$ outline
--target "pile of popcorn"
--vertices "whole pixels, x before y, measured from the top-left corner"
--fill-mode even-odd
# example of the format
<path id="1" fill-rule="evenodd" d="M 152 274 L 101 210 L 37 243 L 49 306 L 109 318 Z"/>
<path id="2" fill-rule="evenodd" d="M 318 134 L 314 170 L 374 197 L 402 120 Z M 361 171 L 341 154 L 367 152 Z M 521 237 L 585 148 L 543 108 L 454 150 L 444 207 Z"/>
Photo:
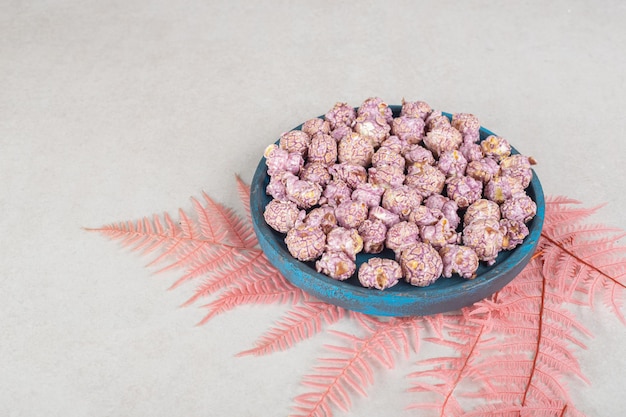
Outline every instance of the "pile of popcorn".
<path id="1" fill-rule="evenodd" d="M 270 180 L 266 190 L 273 198 L 265 208 L 264 217 L 270 227 L 286 235 L 285 242 L 291 255 L 301 261 L 315 262 L 316 270 L 338 280 L 346 280 L 356 273 L 356 255 L 361 252 L 379 255 L 386 247 L 395 253 L 395 259 L 375 256 L 360 266 L 357 275 L 362 286 L 383 290 L 396 284 L 402 279 L 415 286 L 428 286 L 442 276 L 448 278 L 455 274 L 467 279 L 474 279 L 480 260 L 491 266 L 501 250 L 512 250 L 530 233 L 526 225 L 536 214 L 536 204 L 525 192 L 531 181 L 533 159 L 519 154 L 512 155 L 509 143 L 501 137 L 493 135 L 480 142 L 478 118 L 468 113 L 456 113 L 450 119 L 423 101 L 403 102 L 400 114 L 397 118 L 382 99 L 372 96 L 356 109 L 339 102 L 321 118 L 307 120 L 300 129 L 281 134 L 279 145 L 270 145 L 264 153 Z"/>

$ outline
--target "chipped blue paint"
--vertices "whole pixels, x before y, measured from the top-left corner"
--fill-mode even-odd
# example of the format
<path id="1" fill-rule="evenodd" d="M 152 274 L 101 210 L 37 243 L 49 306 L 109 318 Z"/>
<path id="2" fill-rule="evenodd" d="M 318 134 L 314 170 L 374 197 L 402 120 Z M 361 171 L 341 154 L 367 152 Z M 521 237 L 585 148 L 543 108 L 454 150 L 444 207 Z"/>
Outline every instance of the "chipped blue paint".
<path id="1" fill-rule="evenodd" d="M 261 247 L 270 262 L 295 286 L 323 301 L 351 310 L 371 315 L 386 316 L 422 316 L 457 310 L 481 300 L 501 289 L 518 275 L 530 260 L 538 244 L 545 216 L 545 202 L 542 188 L 536 172 L 526 192 L 537 204 L 537 213 L 534 219 L 527 225 L 530 232 L 524 243 L 511 251 L 504 251 L 500 253 L 494 265 L 488 266 L 481 263 L 474 280 L 465 280 L 458 276 L 450 278 L 441 278 L 429 287 L 414 287 L 402 281 L 392 288 L 382 291 L 362 287 L 355 276 L 346 281 L 337 281 L 315 271 L 313 263 L 299 262 L 290 255 L 283 240 L 285 236 L 270 228 L 265 222 L 263 216 L 264 208 L 272 198 L 264 192 L 269 181 L 264 158 L 261 158 L 251 184 L 250 206 L 253 225 Z M 373 255 L 359 254 L 357 258 L 357 271 L 359 265 Z M 480 132 L 481 140 L 494 133 L 482 127 Z M 390 106 L 396 117 L 399 113 L 401 106 Z M 393 257 L 392 253 L 386 252 L 384 256 Z M 444 113 L 448 118 L 452 115 Z M 514 148 L 512 153 L 518 153 Z"/>

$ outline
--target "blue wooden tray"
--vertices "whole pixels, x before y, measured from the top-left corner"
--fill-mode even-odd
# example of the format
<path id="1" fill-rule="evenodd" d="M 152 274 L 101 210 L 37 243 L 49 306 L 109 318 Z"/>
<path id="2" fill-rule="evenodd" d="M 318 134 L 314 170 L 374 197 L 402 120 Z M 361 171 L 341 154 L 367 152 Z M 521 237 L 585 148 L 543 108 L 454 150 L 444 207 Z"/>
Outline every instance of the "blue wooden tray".
<path id="1" fill-rule="evenodd" d="M 392 287 L 383 291 L 361 287 L 356 275 L 345 281 L 337 281 L 315 271 L 314 263 L 298 261 L 290 255 L 284 242 L 284 236 L 270 228 L 265 221 L 263 215 L 265 207 L 272 198 L 265 191 L 269 181 L 264 157 L 259 163 L 251 184 L 250 205 L 253 225 L 261 247 L 270 262 L 295 286 L 323 301 L 351 310 L 371 315 L 390 316 L 412 316 L 429 315 L 456 310 L 472 304 L 489 296 L 502 288 L 517 276 L 530 260 L 537 246 L 543 224 L 545 212 L 545 202 L 542 188 L 535 172 L 526 193 L 537 203 L 537 215 L 527 224 L 530 233 L 523 243 L 511 251 L 502 251 L 498 256 L 494 265 L 488 266 L 481 261 L 475 280 L 467 280 L 455 275 L 450 278 L 441 278 L 428 287 L 414 287 L 403 281 Z M 381 254 L 373 255 L 361 253 L 357 255 L 357 271 L 360 264 L 373 256 L 386 256 L 393 259 L 392 251 L 386 251 Z M 481 141 L 494 133 L 481 127 L 480 134 Z M 399 115 L 401 105 L 390 105 L 395 117 Z M 449 119 L 452 115 L 444 113 Z M 520 153 L 513 149 L 511 153 Z M 301 129 L 301 124 L 294 129 Z"/>

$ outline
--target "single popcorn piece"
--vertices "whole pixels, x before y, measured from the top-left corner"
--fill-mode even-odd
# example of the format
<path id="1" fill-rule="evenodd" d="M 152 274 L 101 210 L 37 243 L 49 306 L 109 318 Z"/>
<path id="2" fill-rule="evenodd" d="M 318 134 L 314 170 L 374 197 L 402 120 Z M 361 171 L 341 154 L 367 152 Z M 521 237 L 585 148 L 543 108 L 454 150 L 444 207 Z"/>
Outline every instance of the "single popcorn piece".
<path id="1" fill-rule="evenodd" d="M 343 227 L 339 227 L 332 230 L 327 234 L 326 243 L 326 251 L 331 252 L 342 251 L 348 255 L 352 260 L 356 260 L 356 254 L 363 250 L 363 240 L 362 238 L 356 229 L 348 229 Z"/>
<path id="2" fill-rule="evenodd" d="M 388 106 L 381 98 L 377 97 L 372 97 L 365 100 L 357 110 L 357 118 L 370 119 L 374 120 L 378 118 L 382 118 L 387 124 L 391 123 L 393 119 L 393 115 L 392 110 Z"/>
<path id="3" fill-rule="evenodd" d="M 334 208 L 329 205 L 324 205 L 314 208 L 310 212 L 306 213 L 301 222 L 307 226 L 320 227 L 327 236 L 329 232 L 337 227 L 337 222 L 336 218 L 334 214 Z M 296 221 L 296 225 L 298 224 Z"/>
<path id="4" fill-rule="evenodd" d="M 299 153 L 304 159 L 307 155 L 310 142 L 310 136 L 306 133 L 300 130 L 292 130 L 282 134 L 280 138 L 279 143 L 280 148 L 293 153 Z"/>
<path id="5" fill-rule="evenodd" d="M 342 203 L 335 208 L 335 216 L 337 219 L 337 223 L 342 227 L 356 229 L 368 218 L 368 208 L 365 203 L 357 201 L 347 201 Z"/>
<path id="6" fill-rule="evenodd" d="M 288 250 L 293 257 L 301 261 L 312 261 L 320 257 L 324 251 L 325 246 L 326 236 L 320 227 L 300 225 L 289 230 L 285 238 L 285 242 Z"/>
<path id="7" fill-rule="evenodd" d="M 509 156 L 511 153 L 511 147 L 507 140 L 501 137 L 494 135 L 490 135 L 484 140 L 480 143 L 484 156 L 491 157 L 498 161 L 504 158 Z"/>
<path id="8" fill-rule="evenodd" d="M 468 162 L 461 152 L 455 149 L 456 150 L 451 150 L 442 152 L 437 163 L 437 168 L 444 173 L 447 177 L 456 176 L 460 176 L 464 175 Z"/>
<path id="9" fill-rule="evenodd" d="M 319 201 L 322 194 L 322 188 L 319 184 L 313 183 L 309 181 L 291 178 L 286 180 L 285 186 L 288 199 L 294 202 L 301 208 L 307 209 L 317 204 Z"/>
<path id="10" fill-rule="evenodd" d="M 352 133 L 353 133 L 353 130 L 349 127 L 345 125 L 339 125 L 330 132 L 330 136 L 337 142 L 339 142 L 346 137 Z"/>
<path id="11" fill-rule="evenodd" d="M 357 133 L 352 132 L 338 143 L 338 161 L 341 163 L 347 163 L 352 165 L 367 166 L 371 163 L 371 160 L 374 153 L 374 147 L 367 138 Z"/>
<path id="12" fill-rule="evenodd" d="M 374 154 L 372 157 L 372 167 L 379 167 L 387 165 L 391 166 L 395 166 L 403 170 L 404 170 L 406 164 L 406 160 L 400 153 L 396 152 L 389 147 L 381 146 Z"/>
<path id="13" fill-rule="evenodd" d="M 497 203 L 502 203 L 506 200 L 515 197 L 521 196 L 525 194 L 524 187 L 522 183 L 516 178 L 507 176 L 494 176 L 490 181 L 485 184 L 484 189 L 484 196 L 489 199 Z"/>
<path id="14" fill-rule="evenodd" d="M 441 127 L 451 127 L 450 120 L 446 116 L 442 114 L 442 112 L 437 110 L 433 110 L 429 116 L 425 119 L 427 132 Z"/>
<path id="15" fill-rule="evenodd" d="M 464 142 L 458 149 L 463 155 L 470 164 L 473 161 L 479 160 L 483 158 L 483 154 L 481 146 L 477 143 Z"/>
<path id="16" fill-rule="evenodd" d="M 438 249 L 447 244 L 454 244 L 460 242 L 460 237 L 445 217 L 441 217 L 435 224 L 420 226 L 420 238 L 422 242 L 427 243 Z"/>
<path id="17" fill-rule="evenodd" d="M 445 184 L 446 179 L 445 174 L 435 167 L 424 163 L 414 163 L 408 167 L 408 171 L 404 183 L 413 188 L 423 197 L 427 197 L 433 194 L 442 192 Z"/>
<path id="18" fill-rule="evenodd" d="M 471 177 L 465 176 L 454 176 L 456 177 L 451 177 L 446 180 L 447 192 L 447 196 L 456 202 L 459 208 L 465 208 L 481 198 L 483 189 L 483 183 Z"/>
<path id="19" fill-rule="evenodd" d="M 533 176 L 531 165 L 537 164 L 533 158 L 524 156 L 519 154 L 516 154 L 503 158 L 500 162 L 501 175 L 515 178 L 521 183 L 524 188 L 528 188 Z"/>
<path id="20" fill-rule="evenodd" d="M 461 219 L 458 213 L 459 207 L 455 201 L 445 196 L 438 194 L 433 194 L 424 201 L 424 205 L 430 209 L 434 209 L 439 210 L 448 221 L 453 229 L 456 229 L 460 223 Z"/>
<path id="21" fill-rule="evenodd" d="M 377 147 L 390 136 L 391 127 L 382 116 L 375 119 L 368 118 L 364 116 L 360 116 L 356 120 L 353 130 L 367 140 L 373 147 Z"/>
<path id="22" fill-rule="evenodd" d="M 377 167 L 372 167 L 368 169 L 368 182 L 375 185 L 385 188 L 395 188 L 401 186 L 405 181 L 405 177 L 404 170 L 398 166 L 385 165 Z"/>
<path id="23" fill-rule="evenodd" d="M 414 208 L 409 216 L 409 221 L 412 222 L 421 227 L 421 226 L 432 225 L 438 222 L 441 218 L 445 217 L 441 211 L 441 210 L 434 208 L 430 208 L 424 205 L 419 206 Z"/>
<path id="24" fill-rule="evenodd" d="M 515 197 L 507 200 L 501 204 L 500 208 L 502 216 L 506 219 L 525 222 L 526 223 L 532 219 L 536 215 L 537 205 L 528 195 L 525 194 L 518 197 Z"/>
<path id="25" fill-rule="evenodd" d="M 401 220 L 408 220 L 412 210 L 420 205 L 422 201 L 421 195 L 414 189 L 405 185 L 399 186 L 400 187 L 386 189 L 382 197 L 382 207 L 398 215 Z"/>
<path id="26" fill-rule="evenodd" d="M 379 219 L 370 219 L 368 218 L 359 226 L 358 231 L 363 241 L 363 251 L 366 253 L 380 253 L 384 249 L 387 231 L 387 226 Z"/>
<path id="27" fill-rule="evenodd" d="M 379 206 L 381 201 L 382 196 L 385 191 L 385 188 L 369 183 L 365 183 L 357 185 L 350 198 L 354 201 L 360 201 L 365 203 L 368 207 L 372 207 Z"/>
<path id="28" fill-rule="evenodd" d="M 270 178 L 268 186 L 266 188 L 266 193 L 274 198 L 274 199 L 287 201 L 288 198 L 285 184 L 288 178 L 297 179 L 298 177 L 290 172 L 284 171 L 273 174 Z"/>
<path id="29" fill-rule="evenodd" d="M 443 271 L 443 262 L 437 250 L 427 243 L 420 242 L 412 245 L 403 250 L 400 259 L 400 263 L 405 280 L 412 285 L 420 287 L 425 287 L 434 283 L 441 275 Z"/>
<path id="30" fill-rule="evenodd" d="M 499 174 L 500 170 L 500 166 L 494 159 L 490 158 L 483 158 L 469 162 L 466 169 L 466 175 L 482 182 L 485 183 L 489 182 L 493 177 Z"/>
<path id="31" fill-rule="evenodd" d="M 483 220 L 489 220 L 500 221 L 501 215 L 500 206 L 495 202 L 485 199 L 479 199 L 468 207 L 464 215 L 464 224 L 468 225 L 476 221 Z"/>
<path id="32" fill-rule="evenodd" d="M 278 173 L 285 171 L 291 172 L 293 174 L 297 175 L 300 169 L 304 164 L 304 160 L 300 153 L 294 152 L 289 152 L 285 149 L 279 148 L 275 143 L 266 148 L 264 154 L 266 161 L 268 175 L 272 176 Z"/>
<path id="33" fill-rule="evenodd" d="M 352 107 L 347 104 L 348 103 L 337 102 L 332 109 L 327 112 L 324 117 L 329 122 L 331 129 L 336 129 L 340 126 L 345 126 L 350 127 L 353 125 L 356 118 L 356 110 Z"/>
<path id="34" fill-rule="evenodd" d="M 304 122 L 301 129 L 311 137 L 318 133 L 329 134 L 330 130 L 330 123 L 322 118 L 314 118 L 308 120 Z"/>
<path id="35" fill-rule="evenodd" d="M 424 145 L 427 149 L 431 150 L 437 158 L 442 152 L 457 149 L 463 141 L 463 138 L 460 132 L 451 126 L 439 126 L 429 131 L 423 139 Z"/>
<path id="36" fill-rule="evenodd" d="M 413 164 L 418 163 L 423 164 L 434 165 L 436 161 L 431 151 L 427 149 L 420 145 L 415 144 L 409 147 L 404 154 L 404 158 L 408 164 Z"/>
<path id="37" fill-rule="evenodd" d="M 502 246 L 504 250 L 511 250 L 523 243 L 524 239 L 529 235 L 529 230 L 523 221 L 519 220 L 500 219 L 500 226 L 504 233 Z"/>
<path id="38" fill-rule="evenodd" d="M 414 223 L 407 221 L 402 221 L 390 227 L 387 232 L 386 244 L 387 248 L 393 250 L 396 255 L 396 259 L 398 259 L 402 251 L 406 248 L 420 241 L 420 232 L 418 226 Z"/>
<path id="39" fill-rule="evenodd" d="M 313 183 L 318 184 L 322 187 L 324 187 L 331 181 L 332 177 L 328 171 L 328 167 L 322 163 L 316 162 L 310 162 L 305 164 L 303 168 L 300 171 L 299 176 L 301 180 L 305 180 Z"/>
<path id="40" fill-rule="evenodd" d="M 480 137 L 479 129 L 480 131 L 480 123 L 477 117 L 472 114 L 466 113 L 457 113 L 452 116 L 451 125 L 453 127 L 459 131 L 462 134 L 464 142 L 473 143 L 477 142 Z"/>
<path id="41" fill-rule="evenodd" d="M 388 228 L 400 222 L 400 219 L 398 215 L 380 206 L 370 208 L 368 219 L 373 220 L 381 220 L 386 227 Z"/>
<path id="42" fill-rule="evenodd" d="M 416 118 L 420 118 L 424 120 L 430 115 L 433 110 L 429 104 L 423 101 L 413 101 L 413 102 L 402 100 L 402 106 L 400 116 L 412 117 Z"/>
<path id="43" fill-rule="evenodd" d="M 476 272 L 479 266 L 479 260 L 478 256 L 474 250 L 466 246 L 458 245 L 446 245 L 439 250 L 439 255 L 441 256 L 443 265 L 443 277 L 450 278 L 455 273 L 466 279 L 472 279 L 476 277 Z"/>
<path id="44" fill-rule="evenodd" d="M 300 212 L 296 204 L 290 201 L 271 200 L 265 208 L 264 213 L 264 218 L 267 224 L 275 230 L 281 233 L 287 233 L 295 224 Z"/>
<path id="45" fill-rule="evenodd" d="M 320 259 L 316 263 L 316 270 L 334 279 L 342 281 L 351 277 L 356 272 L 356 264 L 350 257 L 343 252 L 339 251 L 333 252 L 335 251 L 327 252 L 329 251 L 323 253 Z"/>
<path id="46" fill-rule="evenodd" d="M 401 139 L 406 141 L 410 144 L 417 144 L 421 142 L 424 135 L 425 123 L 421 118 L 417 118 L 405 116 L 401 116 L 393 119 L 391 127 L 391 133 Z"/>
<path id="47" fill-rule="evenodd" d="M 381 290 L 389 288 L 397 284 L 402 277 L 402 270 L 400 264 L 394 260 L 383 258 L 375 257 L 360 265 L 358 272 L 358 277 L 361 284 L 367 288 L 375 288 Z"/>
<path id="48" fill-rule="evenodd" d="M 399 154 L 403 155 L 406 150 L 411 146 L 409 143 L 403 140 L 394 135 L 390 135 L 386 140 L 381 143 L 380 148 L 387 148 L 393 152 Z"/>
<path id="49" fill-rule="evenodd" d="M 358 185 L 362 183 L 366 183 L 368 178 L 366 169 L 363 166 L 346 163 L 342 163 L 340 164 L 336 164 L 330 167 L 329 166 L 329 171 L 335 180 L 340 180 L 346 183 L 350 188 L 355 189 Z"/>
<path id="50" fill-rule="evenodd" d="M 492 265 L 503 246 L 504 234 L 498 221 L 490 219 L 486 220 L 476 220 L 466 225 L 463 230 L 462 240 L 463 244 L 473 249 L 481 260 L 487 262 L 488 265 Z"/>
<path id="51" fill-rule="evenodd" d="M 328 166 L 335 164 L 338 157 L 338 146 L 336 141 L 330 135 L 318 133 L 312 137 L 308 150 L 308 162 L 318 162 Z"/>
<path id="52" fill-rule="evenodd" d="M 341 180 L 332 180 L 325 188 L 319 202 L 321 204 L 327 204 L 333 207 L 336 207 L 343 203 L 351 200 L 352 188 L 345 182 Z"/>

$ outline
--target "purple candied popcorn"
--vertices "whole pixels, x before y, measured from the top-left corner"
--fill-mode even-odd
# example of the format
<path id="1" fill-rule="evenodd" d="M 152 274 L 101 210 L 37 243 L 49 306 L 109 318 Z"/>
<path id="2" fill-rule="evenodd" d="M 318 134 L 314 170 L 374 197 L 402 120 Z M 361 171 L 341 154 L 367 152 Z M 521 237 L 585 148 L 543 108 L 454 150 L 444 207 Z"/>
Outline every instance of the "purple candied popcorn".
<path id="1" fill-rule="evenodd" d="M 334 279 L 342 281 L 351 277 L 356 270 L 356 264 L 350 257 L 343 252 L 339 251 L 335 252 L 327 252 L 329 251 L 323 253 L 320 259 L 316 263 L 316 270 Z"/>
<path id="2" fill-rule="evenodd" d="M 340 126 L 344 126 L 351 127 L 356 119 L 356 110 L 352 107 L 347 104 L 348 103 L 337 102 L 332 109 L 327 112 L 324 117 L 329 122 L 331 129 L 336 129 Z"/>
<path id="3" fill-rule="evenodd" d="M 325 187 L 332 179 L 327 166 L 321 163 L 317 162 L 310 162 L 305 164 L 301 170 L 299 175 L 300 179 L 308 181 L 319 185 Z"/>
<path id="4" fill-rule="evenodd" d="M 517 246 L 523 243 L 523 241 L 529 234 L 529 230 L 523 221 L 517 220 L 501 219 L 500 222 L 500 226 L 504 233 L 502 247 L 506 250 L 512 250 Z"/>
<path id="5" fill-rule="evenodd" d="M 393 119 L 393 115 L 392 110 L 388 106 L 381 98 L 377 97 L 372 97 L 365 100 L 357 110 L 357 118 L 370 119 L 374 120 L 378 118 L 382 118 L 387 124 L 391 123 Z"/>
<path id="6" fill-rule="evenodd" d="M 511 220 L 521 221 L 525 223 L 531 220 L 536 215 L 537 205 L 528 195 L 524 194 L 504 201 L 500 207 L 501 213 L 503 218 Z"/>
<path id="7" fill-rule="evenodd" d="M 423 139 L 424 145 L 427 149 L 431 150 L 437 158 L 441 153 L 445 151 L 457 149 L 463 141 L 463 138 L 460 132 L 451 126 L 439 126 L 429 131 Z"/>
<path id="8" fill-rule="evenodd" d="M 347 254 L 351 260 L 356 260 L 356 254 L 363 250 L 363 240 L 362 238 L 356 229 L 348 229 L 343 227 L 339 227 L 332 230 L 327 234 L 326 241 L 326 252 L 334 252 L 341 251 Z"/>
<path id="9" fill-rule="evenodd" d="M 483 158 L 482 147 L 477 143 L 473 143 L 465 142 L 459 146 L 458 150 L 461 152 L 468 162 L 479 160 Z"/>
<path id="10" fill-rule="evenodd" d="M 281 233 L 287 233 L 295 224 L 300 212 L 296 204 L 290 201 L 271 200 L 265 208 L 264 213 L 264 218 L 267 224 L 275 230 Z"/>
<path id="11" fill-rule="evenodd" d="M 270 179 L 268 186 L 266 188 L 266 193 L 274 198 L 274 199 L 287 201 L 288 198 L 285 184 L 288 178 L 298 179 L 298 177 L 291 173 L 286 171 L 282 171 L 274 174 Z"/>
<path id="12" fill-rule="evenodd" d="M 367 219 L 359 226 L 358 231 L 363 241 L 363 251 L 366 253 L 380 253 L 385 247 L 387 228 L 381 219 Z"/>
<path id="13" fill-rule="evenodd" d="M 476 220 L 464 226 L 462 237 L 463 244 L 473 249 L 476 253 L 481 261 L 486 261 L 490 266 L 494 263 L 497 256 L 501 249 L 503 244 L 504 234 L 498 221 L 491 219 L 485 220 Z"/>
<path id="14" fill-rule="evenodd" d="M 420 145 L 416 144 L 412 145 L 405 151 L 404 156 L 405 160 L 410 164 L 419 163 L 423 163 L 431 165 L 435 165 L 435 160 L 433 155 L 431 151 L 427 149 Z"/>
<path id="15" fill-rule="evenodd" d="M 414 208 L 411 212 L 409 216 L 409 221 L 414 223 L 421 227 L 427 225 L 432 225 L 438 222 L 441 218 L 445 217 L 440 209 L 426 207 L 425 205 L 421 205 Z"/>
<path id="16" fill-rule="evenodd" d="M 484 197 L 497 203 L 502 203 L 506 200 L 511 198 L 520 196 L 525 194 L 523 185 L 517 178 L 506 176 L 494 176 L 491 180 L 486 183 L 484 187 Z"/>
<path id="17" fill-rule="evenodd" d="M 406 141 L 410 144 L 417 144 L 421 142 L 424 135 L 425 122 L 421 118 L 417 118 L 406 116 L 401 116 L 393 119 L 391 126 L 391 133 L 401 139 Z"/>
<path id="18" fill-rule="evenodd" d="M 400 263 L 405 280 L 410 284 L 415 286 L 424 287 L 432 284 L 440 277 L 443 271 L 443 265 L 442 260 L 436 249 L 426 243 L 416 243 L 403 250 L 400 259 Z"/>
<path id="19" fill-rule="evenodd" d="M 402 221 L 390 227 L 387 232 L 386 243 L 387 248 L 393 250 L 396 255 L 396 259 L 398 259 L 402 250 L 420 241 L 419 228 L 414 222 Z"/>
<path id="20" fill-rule="evenodd" d="M 402 100 L 402 106 L 400 116 L 412 117 L 416 118 L 420 118 L 424 120 L 430 115 L 433 110 L 429 104 L 423 101 L 413 101 L 413 102 Z"/>
<path id="21" fill-rule="evenodd" d="M 400 169 L 404 170 L 406 162 L 405 158 L 401 154 L 397 152 L 388 147 L 381 146 L 374 154 L 372 157 L 372 167 L 378 167 L 386 165 L 395 166 L 399 167 Z"/>
<path id="22" fill-rule="evenodd" d="M 438 194 L 433 194 L 424 201 L 424 205 L 430 209 L 435 209 L 441 211 L 443 215 L 448 221 L 453 229 L 456 229 L 460 222 L 460 218 L 458 212 L 459 208 L 457 203 L 453 200 L 445 196 Z"/>
<path id="23" fill-rule="evenodd" d="M 309 212 L 305 213 L 305 217 L 300 221 L 307 226 L 320 227 L 326 235 L 327 234 L 337 227 L 337 222 L 336 218 L 334 214 L 334 207 L 327 205 L 322 205 L 322 206 L 314 208 Z"/>
<path id="24" fill-rule="evenodd" d="M 464 224 L 467 225 L 475 221 L 492 219 L 491 220 L 499 221 L 501 217 L 500 206 L 496 203 L 492 201 L 485 199 L 479 199 L 470 205 L 467 209 L 464 215 Z"/>
<path id="25" fill-rule="evenodd" d="M 367 182 L 368 177 L 366 169 L 363 166 L 346 163 L 340 163 L 329 167 L 329 171 L 335 180 L 340 180 L 346 183 L 350 188 L 355 189 L 359 184 Z"/>
<path id="26" fill-rule="evenodd" d="M 372 167 L 368 169 L 368 182 L 375 185 L 385 188 L 393 188 L 398 187 L 404 183 L 405 179 L 404 170 L 398 166 L 385 165 L 377 167 Z"/>
<path id="27" fill-rule="evenodd" d="M 405 184 L 413 188 L 423 197 L 427 197 L 433 194 L 442 192 L 445 184 L 446 178 L 444 174 L 440 170 L 433 166 L 422 163 L 414 163 L 408 167 L 408 172 L 405 179 Z"/>
<path id="28" fill-rule="evenodd" d="M 439 250 L 439 255 L 441 256 L 443 265 L 443 277 L 450 278 L 454 272 L 455 273 L 466 279 L 474 279 L 479 265 L 479 260 L 478 256 L 474 250 L 466 246 L 458 245 L 446 245 Z"/>
<path id="29" fill-rule="evenodd" d="M 533 174 L 531 168 L 536 162 L 533 158 L 524 156 L 519 154 L 516 154 L 503 158 L 500 162 L 501 175 L 515 178 L 522 183 L 524 188 L 528 187 L 532 179 Z"/>
<path id="30" fill-rule="evenodd" d="M 374 152 L 374 148 L 368 139 L 365 137 L 353 132 L 341 140 L 338 144 L 338 161 L 341 163 L 347 163 L 352 165 L 367 166 L 371 163 L 371 159 Z"/>
<path id="31" fill-rule="evenodd" d="M 369 207 L 380 206 L 381 198 L 385 190 L 384 188 L 370 183 L 364 183 L 362 184 L 358 184 L 354 191 L 352 192 L 351 199 L 354 201 L 360 201 L 365 203 Z"/>
<path id="32" fill-rule="evenodd" d="M 390 136 L 391 127 L 382 116 L 375 119 L 368 118 L 364 116 L 360 116 L 356 120 L 353 130 L 370 142 L 371 146 L 377 147 Z"/>
<path id="33" fill-rule="evenodd" d="M 465 176 L 454 176 L 456 177 L 451 177 L 446 180 L 446 192 L 448 197 L 456 202 L 459 208 L 465 208 L 481 198 L 482 197 L 483 183 L 471 177 Z"/>
<path id="34" fill-rule="evenodd" d="M 311 137 L 318 133 L 329 134 L 330 130 L 330 126 L 329 122 L 323 119 L 319 118 L 314 118 L 308 120 L 304 122 L 301 129 Z"/>
<path id="35" fill-rule="evenodd" d="M 280 138 L 279 143 L 280 148 L 292 153 L 299 153 L 304 159 L 307 155 L 308 149 L 310 142 L 310 136 L 306 133 L 300 130 L 294 130 L 283 133 Z"/>
<path id="36" fill-rule="evenodd" d="M 460 176 L 464 175 L 468 162 L 467 160 L 460 151 L 455 149 L 442 152 L 437 163 L 437 168 L 444 173 L 447 177 L 454 176 Z"/>
<path id="37" fill-rule="evenodd" d="M 347 201 L 342 203 L 335 208 L 335 216 L 337 219 L 337 223 L 342 227 L 356 229 L 368 218 L 368 208 L 365 203 L 357 201 Z"/>
<path id="38" fill-rule="evenodd" d="M 461 133 L 463 137 L 463 141 L 469 143 L 474 143 L 478 141 L 480 137 L 479 131 L 480 129 L 480 123 L 477 117 L 472 114 L 466 113 L 457 113 L 452 116 L 451 125 Z"/>
<path id="39" fill-rule="evenodd" d="M 500 167 L 494 159 L 486 157 L 477 160 L 471 161 L 468 165 L 466 169 L 466 175 L 482 182 L 486 183 L 491 180 L 494 176 L 498 175 L 500 171 Z"/>
<path id="40" fill-rule="evenodd" d="M 401 139 L 394 135 L 387 137 L 387 139 L 381 143 L 380 147 L 389 149 L 395 153 L 402 155 L 411 145 L 406 141 Z"/>
<path id="41" fill-rule="evenodd" d="M 287 171 L 297 175 L 300 169 L 304 164 L 304 160 L 301 154 L 294 152 L 288 152 L 287 150 L 280 148 L 277 145 L 273 144 L 266 148 L 264 154 L 266 161 L 268 175 L 271 176 L 283 171 Z"/>
<path id="42" fill-rule="evenodd" d="M 382 221 L 384 225 L 388 228 L 400 222 L 400 219 L 398 215 L 380 206 L 370 208 L 368 219 L 371 220 L 378 220 Z"/>
<path id="43" fill-rule="evenodd" d="M 511 147 L 507 140 L 501 137 L 494 135 L 490 135 L 484 140 L 480 143 L 484 156 L 493 158 L 498 161 L 510 155 L 511 153 Z"/>
<path id="44" fill-rule="evenodd" d="M 308 150 L 308 162 L 318 162 L 328 166 L 336 163 L 338 155 L 338 149 L 337 142 L 330 135 L 318 133 L 312 137 Z"/>
<path id="45" fill-rule="evenodd" d="M 349 127 L 345 125 L 339 125 L 334 129 L 330 132 L 330 136 L 337 142 L 339 142 L 346 137 L 352 133 L 353 133 L 353 130 Z"/>
<path id="46" fill-rule="evenodd" d="M 288 231 L 285 238 L 285 242 L 290 253 L 293 257 L 301 261 L 311 261 L 320 257 L 324 251 L 325 246 L 326 236 L 320 227 L 309 226 L 303 224 L 294 227 Z"/>
<path id="47" fill-rule="evenodd" d="M 322 188 L 319 184 L 313 183 L 309 181 L 292 178 L 288 178 L 285 183 L 287 198 L 297 204 L 301 208 L 307 209 L 315 205 L 319 202 L 322 192 Z"/>
<path id="48" fill-rule="evenodd" d="M 342 180 L 337 179 L 331 181 L 326 187 L 323 192 L 319 202 L 321 204 L 327 204 L 333 207 L 336 207 L 343 203 L 351 200 L 352 189 L 347 183 Z"/>
<path id="49" fill-rule="evenodd" d="M 401 220 L 408 220 L 410 214 L 413 209 L 421 204 L 422 198 L 420 194 L 414 189 L 405 185 L 399 186 L 400 187 L 386 189 L 382 197 L 382 207 L 398 215 Z"/>
<path id="50" fill-rule="evenodd" d="M 392 287 L 397 284 L 402 277 L 402 270 L 399 263 L 393 260 L 384 258 L 375 257 L 360 265 L 358 272 L 358 277 L 361 284 L 367 288 L 375 288 L 381 290 Z"/>
<path id="51" fill-rule="evenodd" d="M 433 110 L 429 116 L 425 119 L 426 125 L 426 130 L 429 131 L 436 129 L 440 127 L 451 127 L 450 120 L 446 116 L 442 114 L 442 112 L 437 110 Z"/>
<path id="52" fill-rule="evenodd" d="M 460 237 L 450 223 L 444 216 L 435 223 L 436 224 L 420 226 L 420 238 L 422 242 L 431 244 L 434 248 L 440 248 L 447 244 L 454 244 L 459 242 Z"/>

